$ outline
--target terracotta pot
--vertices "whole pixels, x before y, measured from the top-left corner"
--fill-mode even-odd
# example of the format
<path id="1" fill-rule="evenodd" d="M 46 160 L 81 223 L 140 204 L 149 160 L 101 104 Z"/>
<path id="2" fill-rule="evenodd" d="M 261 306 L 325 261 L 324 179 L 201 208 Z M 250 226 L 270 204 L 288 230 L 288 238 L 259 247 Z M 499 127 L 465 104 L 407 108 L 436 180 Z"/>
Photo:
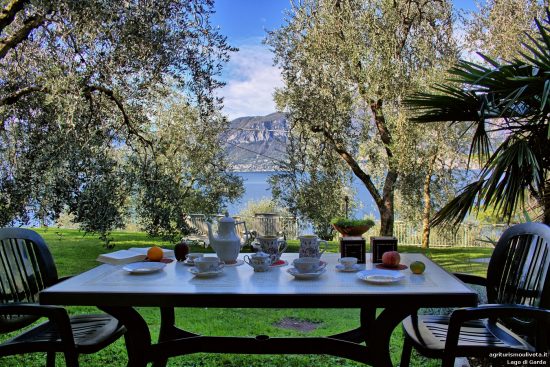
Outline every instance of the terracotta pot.
<path id="1" fill-rule="evenodd" d="M 333 226 L 343 237 L 352 236 L 361 236 L 369 230 L 372 226 L 373 225 L 354 226 L 348 227 L 344 227 L 338 226 L 333 224 Z"/>

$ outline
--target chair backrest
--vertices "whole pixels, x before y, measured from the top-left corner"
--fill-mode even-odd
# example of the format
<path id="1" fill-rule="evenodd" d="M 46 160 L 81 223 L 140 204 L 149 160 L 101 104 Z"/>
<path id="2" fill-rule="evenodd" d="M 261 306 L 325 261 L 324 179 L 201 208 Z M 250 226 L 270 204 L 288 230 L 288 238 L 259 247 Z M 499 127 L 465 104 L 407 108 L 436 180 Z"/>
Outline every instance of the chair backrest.
<path id="1" fill-rule="evenodd" d="M 38 299 L 38 293 L 45 288 L 56 283 L 58 279 L 55 263 L 47 246 L 42 237 L 32 230 L 17 228 L 0 228 L 0 304 L 17 303 L 36 303 Z M 38 317 L 15 315 L 0 315 L 0 332 L 16 330 L 35 321 Z"/>
<path id="2" fill-rule="evenodd" d="M 487 276 L 487 293 L 488 303 L 503 304 L 518 304 L 546 308 L 550 308 L 550 279 L 549 275 L 550 259 L 550 227 L 541 223 L 524 223 L 509 228 L 502 235 L 495 248 L 488 267 Z M 511 328 L 521 332 L 527 332 L 533 325 L 533 320 L 507 319 L 502 321 Z"/>

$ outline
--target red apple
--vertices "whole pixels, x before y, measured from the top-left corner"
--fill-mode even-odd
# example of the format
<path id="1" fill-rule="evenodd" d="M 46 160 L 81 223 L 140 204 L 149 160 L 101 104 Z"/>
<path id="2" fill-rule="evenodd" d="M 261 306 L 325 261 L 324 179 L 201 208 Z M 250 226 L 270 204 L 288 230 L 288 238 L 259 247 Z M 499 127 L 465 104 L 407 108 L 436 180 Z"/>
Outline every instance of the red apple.
<path id="1" fill-rule="evenodd" d="M 385 266 L 390 267 L 397 267 L 400 263 L 400 254 L 396 251 L 386 251 L 382 256 L 382 262 Z"/>

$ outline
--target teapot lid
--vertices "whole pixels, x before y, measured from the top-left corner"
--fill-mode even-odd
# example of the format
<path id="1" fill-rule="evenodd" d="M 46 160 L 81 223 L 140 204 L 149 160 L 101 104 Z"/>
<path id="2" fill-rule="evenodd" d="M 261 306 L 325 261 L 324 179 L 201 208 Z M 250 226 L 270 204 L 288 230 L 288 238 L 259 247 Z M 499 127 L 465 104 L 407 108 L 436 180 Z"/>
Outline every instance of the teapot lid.
<path id="1" fill-rule="evenodd" d="M 257 252 L 252 255 L 254 257 L 269 257 L 270 255 L 260 250 L 260 251 Z"/>
<path id="2" fill-rule="evenodd" d="M 235 223 L 235 219 L 229 216 L 228 212 L 226 210 L 225 215 L 225 216 L 219 219 L 218 222 L 221 223 Z"/>

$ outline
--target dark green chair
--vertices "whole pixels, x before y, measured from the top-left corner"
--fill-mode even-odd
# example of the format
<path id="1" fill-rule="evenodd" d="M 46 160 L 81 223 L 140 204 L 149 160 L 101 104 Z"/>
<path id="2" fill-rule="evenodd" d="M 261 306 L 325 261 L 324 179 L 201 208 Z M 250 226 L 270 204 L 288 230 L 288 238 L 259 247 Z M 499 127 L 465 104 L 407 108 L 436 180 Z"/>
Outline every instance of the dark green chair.
<path id="1" fill-rule="evenodd" d="M 64 353 L 66 365 L 72 367 L 78 366 L 78 354 L 95 353 L 113 342 L 125 333 L 125 328 L 114 318 L 106 314 L 80 315 L 70 316 L 63 307 L 38 305 L 38 292 L 53 285 L 59 281 L 55 265 L 49 249 L 42 238 L 34 231 L 18 228 L 1 228 L 0 233 L 0 334 L 17 331 L 28 326 L 44 316 L 48 320 L 31 328 L 0 344 L 0 365 L 2 365 L 1 357 L 36 352 L 47 352 L 47 367 L 55 366 L 55 352 Z"/>
<path id="2" fill-rule="evenodd" d="M 455 274 L 465 282 L 486 287 L 488 303 L 477 307 L 454 310 L 450 316 L 420 315 L 413 315 L 404 320 L 403 325 L 405 339 L 400 367 L 409 366 L 411 351 L 413 347 L 425 357 L 442 359 L 444 367 L 453 367 L 455 357 L 487 357 L 489 353 L 508 352 L 548 352 L 550 335 L 550 278 L 549 274 L 550 258 L 550 227 L 540 223 L 527 223 L 514 226 L 506 230 L 498 241 L 490 260 L 486 278 L 463 274 Z"/>

